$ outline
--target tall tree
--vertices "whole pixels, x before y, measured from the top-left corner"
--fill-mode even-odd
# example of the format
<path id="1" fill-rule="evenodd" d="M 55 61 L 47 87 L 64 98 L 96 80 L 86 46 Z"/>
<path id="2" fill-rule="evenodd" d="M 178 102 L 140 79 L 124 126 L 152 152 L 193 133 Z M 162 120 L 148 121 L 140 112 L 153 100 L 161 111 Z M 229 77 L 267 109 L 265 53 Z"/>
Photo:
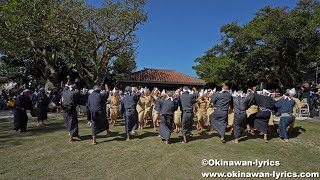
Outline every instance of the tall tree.
<path id="1" fill-rule="evenodd" d="M 286 86 L 291 86 L 301 81 L 304 71 L 309 63 L 319 61 L 320 55 L 320 36 L 319 32 L 320 28 L 320 2 L 312 0 L 300 0 L 296 7 L 290 10 L 286 7 L 283 8 L 279 7 L 274 8 L 267 6 L 258 11 L 253 19 L 246 24 L 240 25 L 234 22 L 220 27 L 223 34 L 221 43 L 208 50 L 204 56 L 194 60 L 200 64 L 194 67 L 200 77 L 210 81 L 212 80 L 206 76 L 210 74 L 219 78 L 213 81 L 234 81 L 239 84 L 244 83 L 246 79 L 257 80 L 265 78 L 275 81 L 275 80 Z M 226 63 L 210 63 L 214 59 L 220 59 L 221 62 L 233 60 L 236 64 L 230 65 L 228 69 L 237 69 L 236 76 L 221 73 L 221 68 L 225 68 Z"/>
<path id="2" fill-rule="evenodd" d="M 126 59 L 131 61 L 135 51 L 135 44 L 138 42 L 135 33 L 139 25 L 145 23 L 147 16 L 143 9 L 146 0 L 126 0 L 114 2 L 112 1 L 106 1 L 101 8 L 89 6 L 83 0 L 47 0 L 43 1 L 33 0 L 8 0 L 0 2 L 0 53 L 22 60 L 28 64 L 27 67 L 39 69 L 42 73 L 43 77 L 57 85 L 60 73 L 62 75 L 66 68 L 76 69 L 80 77 L 90 86 L 102 82 L 107 74 L 112 70 L 113 62 L 125 55 L 131 57 Z"/>

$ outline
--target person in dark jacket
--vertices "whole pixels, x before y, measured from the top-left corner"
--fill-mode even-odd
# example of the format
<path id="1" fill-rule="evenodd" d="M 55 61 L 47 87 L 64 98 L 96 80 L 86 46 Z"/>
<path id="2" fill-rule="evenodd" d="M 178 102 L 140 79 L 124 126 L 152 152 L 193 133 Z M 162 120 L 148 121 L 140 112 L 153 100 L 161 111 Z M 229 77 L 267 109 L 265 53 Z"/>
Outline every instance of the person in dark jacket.
<path id="1" fill-rule="evenodd" d="M 256 119 L 254 121 L 254 129 L 256 129 L 262 133 L 264 134 L 264 138 L 263 138 L 265 142 L 268 142 L 267 134 L 268 128 L 268 123 L 272 112 L 274 112 L 275 108 L 275 100 L 270 97 L 271 93 L 268 91 L 264 89 L 261 95 L 256 92 L 254 94 L 254 99 L 256 103 L 257 106 L 259 106 L 259 110 L 256 115 Z"/>
<path id="2" fill-rule="evenodd" d="M 296 103 L 295 100 L 285 95 L 284 95 L 282 99 L 278 100 L 275 104 L 275 105 L 279 110 L 281 114 L 281 118 L 280 119 L 278 132 L 280 137 L 283 139 L 283 142 L 288 142 L 289 137 L 288 136 L 287 127 L 292 123 L 294 118 L 293 113 L 293 109 Z"/>
<path id="3" fill-rule="evenodd" d="M 187 135 L 191 135 L 193 119 L 194 115 L 193 108 L 193 106 L 196 102 L 196 95 L 191 93 L 191 90 L 187 87 L 185 86 L 182 91 L 183 91 L 181 95 L 178 97 L 180 108 L 182 112 L 182 132 L 183 138 L 182 143 L 187 143 Z"/>
<path id="4" fill-rule="evenodd" d="M 39 91 L 36 96 L 37 115 L 38 120 L 37 125 L 38 126 L 44 125 L 43 121 L 46 120 L 47 120 L 47 112 L 49 101 L 49 99 L 46 94 L 44 88 L 40 88 Z"/>
<path id="5" fill-rule="evenodd" d="M 174 113 L 178 108 L 178 99 L 177 101 L 176 97 L 173 97 L 174 93 L 173 91 L 169 91 L 171 92 L 167 92 L 164 99 L 160 99 L 158 100 L 156 105 L 155 110 L 161 114 L 159 133 L 162 138 L 166 141 L 166 145 L 167 144 L 171 143 L 169 141 L 171 135 L 173 124 L 173 117 Z"/>
<path id="6" fill-rule="evenodd" d="M 90 112 L 91 116 L 91 121 L 92 137 L 93 139 L 92 144 L 94 145 L 98 144 L 96 140 L 96 135 L 106 130 L 109 130 L 109 126 L 107 118 L 105 109 L 106 103 L 108 97 L 108 93 L 106 92 L 101 92 L 101 90 L 99 86 L 95 86 L 93 92 L 89 95 L 88 100 L 88 108 Z"/>
<path id="7" fill-rule="evenodd" d="M 129 86 L 128 85 L 125 89 L 125 95 L 122 99 L 120 105 L 120 110 L 121 114 L 124 114 L 125 120 L 125 129 L 127 137 L 127 140 L 130 140 L 130 133 L 133 133 L 134 135 L 134 130 L 136 130 L 138 126 L 138 114 L 136 108 L 138 102 L 140 98 L 141 94 L 137 89 L 138 88 L 133 88 Z"/>
<path id="8" fill-rule="evenodd" d="M 62 95 L 62 103 L 64 110 L 64 114 L 63 114 L 65 122 L 66 129 L 69 131 L 69 138 L 70 136 L 69 142 L 72 143 L 75 141 L 75 137 L 79 138 L 78 121 L 77 113 L 76 108 L 79 104 L 80 95 L 78 90 L 75 89 L 75 85 L 69 85 L 64 88 Z"/>
<path id="9" fill-rule="evenodd" d="M 30 91 L 27 89 L 25 89 L 17 98 L 14 104 L 14 125 L 13 129 L 17 131 L 18 132 L 25 132 L 27 129 L 28 117 L 26 111 L 27 110 L 31 110 L 32 106 L 32 102 L 29 96 L 30 96 Z"/>
<path id="10" fill-rule="evenodd" d="M 232 104 L 232 97 L 230 92 L 229 94 L 229 87 L 228 85 L 224 85 L 221 92 L 220 93 L 216 93 L 211 96 L 211 101 L 214 105 L 214 110 L 213 115 L 211 121 L 211 126 L 220 136 L 222 144 L 223 143 L 225 143 L 225 131 L 227 127 L 228 111 L 229 106 Z"/>
<path id="11" fill-rule="evenodd" d="M 241 136 L 244 132 L 246 128 L 247 122 L 247 115 L 246 111 L 252 103 L 253 97 L 253 95 L 247 95 L 242 92 L 243 91 L 238 91 L 233 94 L 233 101 L 234 121 L 234 132 L 233 130 L 234 138 L 234 143 L 238 143 L 238 141 Z"/>

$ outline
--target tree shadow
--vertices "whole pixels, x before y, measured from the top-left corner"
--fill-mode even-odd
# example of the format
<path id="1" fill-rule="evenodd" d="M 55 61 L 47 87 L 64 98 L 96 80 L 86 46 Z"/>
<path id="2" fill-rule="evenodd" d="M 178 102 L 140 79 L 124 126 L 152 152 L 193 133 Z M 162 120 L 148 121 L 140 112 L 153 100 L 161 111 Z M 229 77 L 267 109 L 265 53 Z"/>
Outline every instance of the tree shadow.
<path id="1" fill-rule="evenodd" d="M 18 145 L 23 144 L 20 142 L 23 142 L 25 137 L 36 136 L 43 134 L 57 132 L 55 131 L 60 131 L 61 129 L 65 129 L 63 121 L 59 121 L 58 117 L 49 117 L 49 119 L 45 121 L 46 125 L 38 127 L 34 125 L 34 121 L 36 121 L 36 118 L 31 118 L 29 117 L 27 129 L 27 131 L 22 133 L 19 133 L 14 130 L 12 130 L 13 122 L 13 118 L 9 118 L 1 119 L 0 128 L 0 140 L 1 148 L 10 146 L 14 145 Z"/>

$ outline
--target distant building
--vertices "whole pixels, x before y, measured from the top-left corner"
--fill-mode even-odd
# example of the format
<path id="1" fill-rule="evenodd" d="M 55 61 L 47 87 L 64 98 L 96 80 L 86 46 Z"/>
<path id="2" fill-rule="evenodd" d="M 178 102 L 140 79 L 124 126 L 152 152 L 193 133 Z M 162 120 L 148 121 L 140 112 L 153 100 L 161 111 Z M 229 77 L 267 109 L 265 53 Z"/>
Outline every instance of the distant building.
<path id="1" fill-rule="evenodd" d="M 203 87 L 206 83 L 204 80 L 198 79 L 178 72 L 174 70 L 158 69 L 154 69 L 146 68 L 142 70 L 132 73 L 125 77 L 118 80 L 118 86 L 119 88 L 123 88 L 126 86 L 134 86 L 138 87 L 139 86 L 144 87 L 146 86 L 151 89 L 155 87 L 160 88 L 158 89 L 175 90 L 183 86 L 186 86 L 199 88 Z"/>

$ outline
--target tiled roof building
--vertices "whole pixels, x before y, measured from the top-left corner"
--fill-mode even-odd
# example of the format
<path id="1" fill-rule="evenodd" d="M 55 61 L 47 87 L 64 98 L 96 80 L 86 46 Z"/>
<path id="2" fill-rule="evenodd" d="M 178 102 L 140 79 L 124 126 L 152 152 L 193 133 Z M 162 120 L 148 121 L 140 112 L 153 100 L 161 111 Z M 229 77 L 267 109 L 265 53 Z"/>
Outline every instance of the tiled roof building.
<path id="1" fill-rule="evenodd" d="M 122 87 L 127 85 L 134 86 L 142 86 L 142 87 L 146 86 L 151 88 L 152 87 L 157 87 L 167 89 L 176 89 L 177 87 L 186 86 L 184 85 L 195 87 L 201 87 L 205 85 L 206 83 L 204 80 L 198 79 L 178 72 L 174 70 L 158 69 L 153 69 L 147 68 L 140 71 L 135 72 L 123 78 L 118 80 L 118 81 Z"/>

